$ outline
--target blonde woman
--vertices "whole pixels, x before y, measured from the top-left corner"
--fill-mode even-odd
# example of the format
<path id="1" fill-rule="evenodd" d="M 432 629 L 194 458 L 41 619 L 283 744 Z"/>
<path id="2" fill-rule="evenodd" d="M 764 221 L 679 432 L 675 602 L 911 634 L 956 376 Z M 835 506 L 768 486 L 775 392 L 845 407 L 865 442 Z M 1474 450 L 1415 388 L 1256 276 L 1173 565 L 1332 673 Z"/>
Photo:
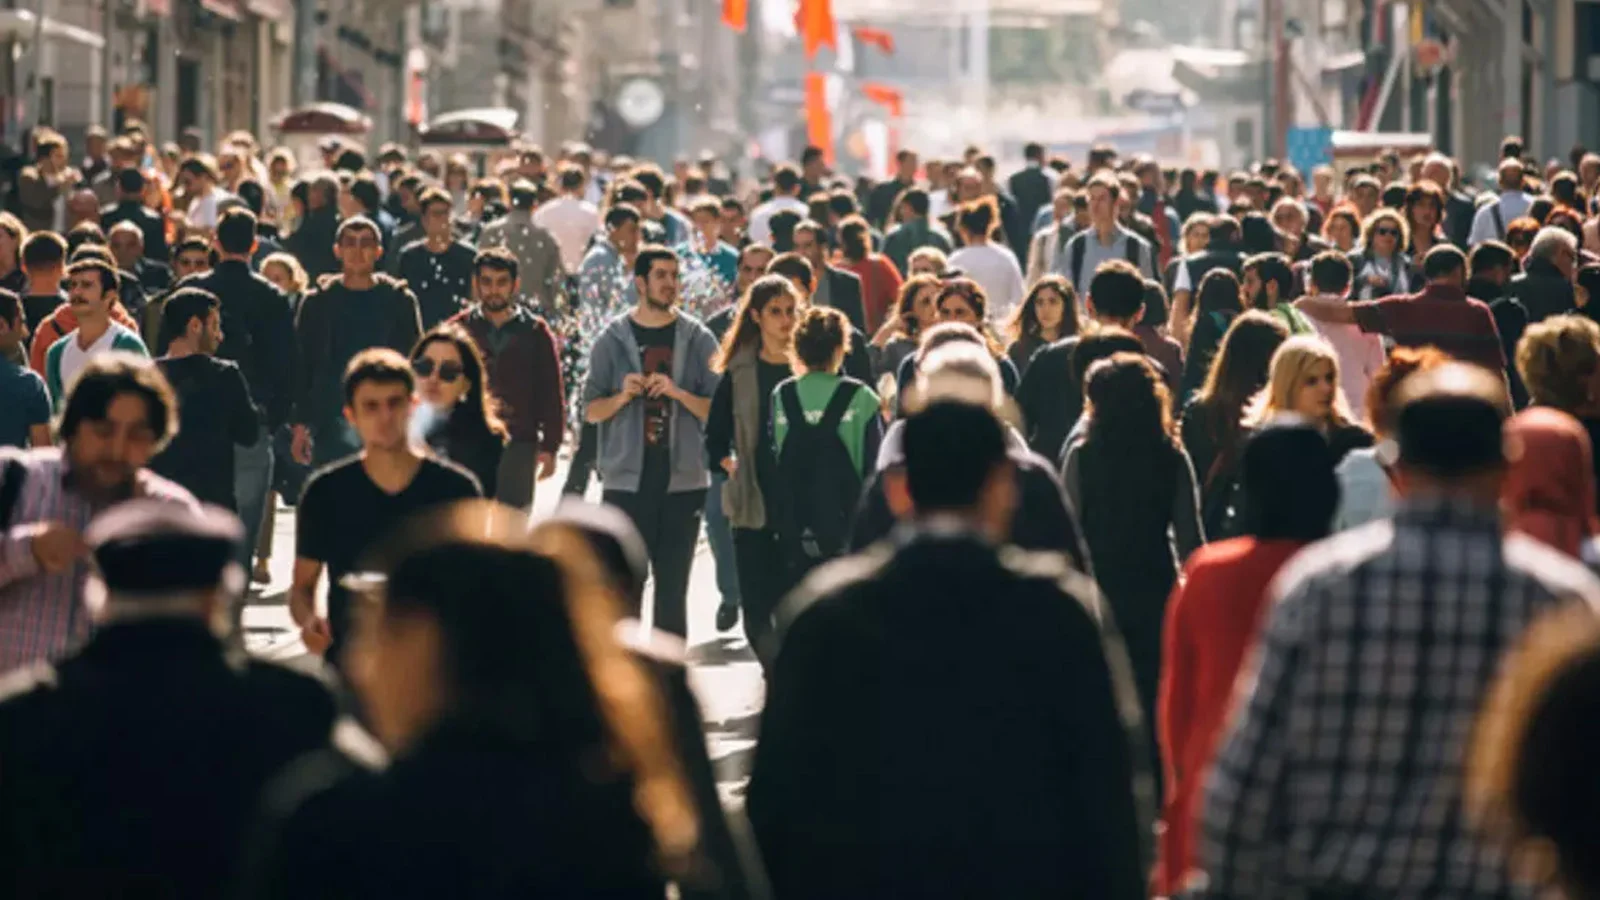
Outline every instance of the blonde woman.
<path id="1" fill-rule="evenodd" d="M 1600 325 L 1582 315 L 1570 314 L 1551 317 L 1528 327 L 1517 347 L 1515 364 L 1528 393 L 1531 405 L 1552 407 L 1572 415 L 1582 424 L 1596 447 L 1600 447 Z M 1600 453 L 1594 453 L 1595 471 L 1600 478 Z"/>
<path id="2" fill-rule="evenodd" d="M 1409 228 L 1399 210 L 1384 207 L 1377 209 L 1368 216 L 1362 227 L 1360 249 L 1351 254 L 1351 266 L 1354 273 L 1353 299 L 1368 300 L 1412 292 L 1414 284 L 1420 281 L 1413 269 L 1412 258 L 1404 251 L 1409 245 Z"/>
<path id="3" fill-rule="evenodd" d="M 1249 419 L 1254 427 L 1281 416 L 1295 416 L 1303 419 L 1318 429 L 1329 442 L 1336 465 L 1351 450 L 1373 446 L 1374 439 L 1370 432 L 1354 420 L 1340 386 L 1338 355 L 1327 342 L 1316 336 L 1294 336 L 1284 342 L 1273 355 L 1269 370 L 1269 381 L 1254 401 Z"/>

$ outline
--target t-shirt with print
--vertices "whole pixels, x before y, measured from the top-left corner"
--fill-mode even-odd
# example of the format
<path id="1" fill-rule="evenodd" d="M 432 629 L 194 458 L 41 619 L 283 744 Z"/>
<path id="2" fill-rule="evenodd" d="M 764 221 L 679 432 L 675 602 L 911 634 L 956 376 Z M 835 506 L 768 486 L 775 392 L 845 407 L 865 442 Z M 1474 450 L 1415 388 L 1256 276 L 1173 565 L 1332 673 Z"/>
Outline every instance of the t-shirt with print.
<path id="1" fill-rule="evenodd" d="M 644 403 L 643 464 L 639 493 L 665 493 L 670 482 L 671 468 L 671 425 L 674 401 L 664 396 L 654 398 L 642 393 L 640 400 Z M 655 374 L 672 375 L 676 322 L 657 327 L 646 327 L 630 319 L 630 325 L 641 354 L 640 371 L 647 378 Z"/>
<path id="2" fill-rule="evenodd" d="M 303 490 L 296 519 L 296 557 L 324 563 L 328 579 L 328 619 L 334 641 L 327 658 L 337 663 L 351 623 L 350 596 L 340 581 L 363 562 L 363 555 L 395 525 L 413 513 L 441 504 L 482 496 L 476 478 L 454 464 L 425 457 L 408 486 L 393 495 L 377 485 L 367 473 L 359 454 L 324 467 L 312 476 Z"/>
<path id="3" fill-rule="evenodd" d="M 24 366 L 20 366 L 4 358 L 0 358 L 0 446 L 24 448 L 29 447 L 29 432 L 34 425 L 49 423 L 52 408 L 44 380 L 36 373 Z"/>

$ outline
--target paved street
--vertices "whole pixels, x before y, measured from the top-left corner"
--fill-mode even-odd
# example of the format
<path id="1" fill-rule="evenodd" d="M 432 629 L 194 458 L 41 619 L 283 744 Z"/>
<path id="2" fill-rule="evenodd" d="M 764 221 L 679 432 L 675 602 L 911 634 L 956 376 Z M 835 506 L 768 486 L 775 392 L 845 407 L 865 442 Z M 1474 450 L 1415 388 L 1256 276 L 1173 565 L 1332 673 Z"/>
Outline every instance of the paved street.
<path id="1" fill-rule="evenodd" d="M 715 632 L 714 613 L 719 601 L 709 547 L 702 537 L 693 566 L 689 599 L 689 636 L 691 644 L 691 681 L 700 701 L 707 728 L 708 743 L 725 802 L 742 803 L 763 689 L 759 670 L 740 629 L 722 636 Z M 280 505 L 276 519 L 270 585 L 256 586 L 245 614 L 247 641 L 253 652 L 297 665 L 315 665 L 317 661 L 306 653 L 288 615 L 286 600 L 292 569 L 294 510 Z M 555 507 L 566 472 L 565 460 L 555 478 L 540 483 L 534 516 L 547 515 Z"/>

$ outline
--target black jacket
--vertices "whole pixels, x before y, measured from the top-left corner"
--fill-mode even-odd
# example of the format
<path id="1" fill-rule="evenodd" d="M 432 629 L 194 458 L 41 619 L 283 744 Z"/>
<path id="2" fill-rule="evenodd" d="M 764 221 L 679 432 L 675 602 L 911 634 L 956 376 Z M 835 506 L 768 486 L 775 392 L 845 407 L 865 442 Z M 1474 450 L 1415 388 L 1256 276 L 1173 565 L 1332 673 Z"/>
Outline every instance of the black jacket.
<path id="1" fill-rule="evenodd" d="M 1529 324 L 1536 324 L 1551 316 L 1572 312 L 1577 308 L 1572 282 L 1557 269 L 1553 263 L 1541 258 L 1530 257 L 1525 264 L 1523 273 L 1513 277 L 1507 287 L 1507 295 L 1516 298 L 1527 311 Z"/>
<path id="2" fill-rule="evenodd" d="M 293 759 L 329 744 L 336 709 L 330 691 L 313 679 L 278 666 L 229 655 L 202 622 L 172 619 L 106 625 L 77 655 L 53 668 L 12 674 L 0 703 L 0 768 L 6 772 L 6 788 L 0 791 L 0 857 L 6 860 L 6 894 L 15 897 L 140 897 L 206 900 L 222 896 L 240 861 L 240 851 L 265 784 Z"/>
<path id="3" fill-rule="evenodd" d="M 219 358 L 238 362 L 257 405 L 263 410 L 268 431 L 274 431 L 288 420 L 293 397 L 295 354 L 294 322 L 287 299 L 275 285 L 250 269 L 249 264 L 239 260 L 223 260 L 211 271 L 193 280 L 192 285 L 212 292 L 220 298 L 224 339 L 216 354 Z"/>
<path id="4" fill-rule="evenodd" d="M 1472 198 L 1459 191 L 1447 190 L 1443 224 L 1448 239 L 1459 248 L 1466 250 L 1470 248 L 1470 233 L 1477 211 L 1477 207 Z"/>
<path id="5" fill-rule="evenodd" d="M 131 271 L 146 294 L 153 297 L 163 294 L 172 288 L 173 274 L 171 268 L 165 263 L 142 257 Z"/>
<path id="6" fill-rule="evenodd" d="M 1039 209 L 1053 203 L 1053 199 L 1050 180 L 1040 167 L 1030 165 L 1011 175 L 1008 181 L 1010 192 L 1015 199 L 1019 221 L 1029 231 Z M 1026 255 L 1021 255 L 1018 259 L 1026 259 Z"/>
<path id="7" fill-rule="evenodd" d="M 633 809 L 627 784 L 601 781 L 570 771 L 562 751 L 457 723 L 445 725 L 383 772 L 330 752 L 306 760 L 268 793 L 268 820 L 258 834 L 236 896 L 258 900 L 370 897 L 517 897 L 526 896 L 661 897 L 661 878 L 651 864 L 647 834 Z M 629 648 L 657 682 L 698 820 L 700 842 L 693 873 L 679 880 L 685 900 L 765 900 L 770 892 L 743 814 L 723 811 L 706 748 L 700 710 L 688 685 L 680 651 L 663 650 L 659 638 L 647 638 Z"/>
<path id="8" fill-rule="evenodd" d="M 892 178 L 876 184 L 868 195 L 865 212 L 869 223 L 878 230 L 887 230 L 896 211 L 894 205 L 897 198 L 904 192 L 913 186 Z"/>
<path id="9" fill-rule="evenodd" d="M 100 211 L 100 225 L 107 234 L 116 225 L 128 220 L 139 227 L 144 237 L 144 257 L 149 260 L 165 264 L 170 255 L 163 218 L 159 214 L 138 201 L 123 200 L 105 207 Z"/>
<path id="10" fill-rule="evenodd" d="M 828 296 L 826 305 L 843 313 L 858 332 L 866 332 L 863 300 L 860 278 L 853 273 L 830 265 L 826 267 L 826 276 L 828 280 Z"/>
<path id="11" fill-rule="evenodd" d="M 295 231 L 283 241 L 285 249 L 297 258 L 311 280 L 315 281 L 319 277 L 339 272 L 340 267 L 334 248 L 339 219 L 335 211 L 331 207 L 308 212 Z"/>
<path id="12" fill-rule="evenodd" d="M 779 898 L 870 898 L 1071 897 L 1124 900 L 1147 897 L 1148 769 L 1122 647 L 1101 611 L 1092 583 L 1056 556 L 995 548 L 968 534 L 902 534 L 866 553 L 844 558 L 815 571 L 785 603 L 748 795 L 748 811 Z"/>
<path id="13" fill-rule="evenodd" d="M 303 298 L 295 323 L 295 344 L 298 363 L 290 422 L 308 425 L 336 421 L 340 413 L 338 399 L 327 392 L 327 388 L 338 383 L 350 358 L 336 352 L 335 330 L 340 326 L 341 303 L 351 295 L 339 278 L 327 279 Z M 377 275 L 374 289 L 378 310 L 369 323 L 382 337 L 371 346 L 388 347 L 407 357 L 421 334 L 420 313 L 415 296 L 402 284 L 382 275 Z"/>

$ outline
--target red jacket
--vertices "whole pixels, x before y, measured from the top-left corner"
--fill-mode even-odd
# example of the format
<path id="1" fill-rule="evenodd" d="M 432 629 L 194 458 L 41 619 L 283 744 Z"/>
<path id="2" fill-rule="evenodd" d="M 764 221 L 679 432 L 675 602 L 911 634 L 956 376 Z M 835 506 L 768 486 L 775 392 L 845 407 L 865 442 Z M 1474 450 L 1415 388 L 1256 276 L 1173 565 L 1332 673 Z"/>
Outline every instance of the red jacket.
<path id="1" fill-rule="evenodd" d="M 555 337 L 543 319 L 519 307 L 514 308 L 513 318 L 497 330 L 476 306 L 453 317 L 450 321 L 463 326 L 473 338 L 486 363 L 490 390 L 501 403 L 500 414 L 506 423 L 512 440 L 516 442 L 537 443 L 541 452 L 556 453 L 562 442 L 566 414 L 563 378 Z"/>
<path id="2" fill-rule="evenodd" d="M 1280 567 L 1304 545 L 1293 541 L 1260 541 L 1250 536 L 1210 544 L 1195 552 L 1185 565 L 1185 577 L 1174 589 L 1166 610 L 1157 725 L 1166 788 L 1156 878 L 1157 895 L 1177 895 L 1194 860 L 1195 834 L 1205 778 L 1227 721 L 1235 680 L 1255 641 L 1269 586 Z"/>

